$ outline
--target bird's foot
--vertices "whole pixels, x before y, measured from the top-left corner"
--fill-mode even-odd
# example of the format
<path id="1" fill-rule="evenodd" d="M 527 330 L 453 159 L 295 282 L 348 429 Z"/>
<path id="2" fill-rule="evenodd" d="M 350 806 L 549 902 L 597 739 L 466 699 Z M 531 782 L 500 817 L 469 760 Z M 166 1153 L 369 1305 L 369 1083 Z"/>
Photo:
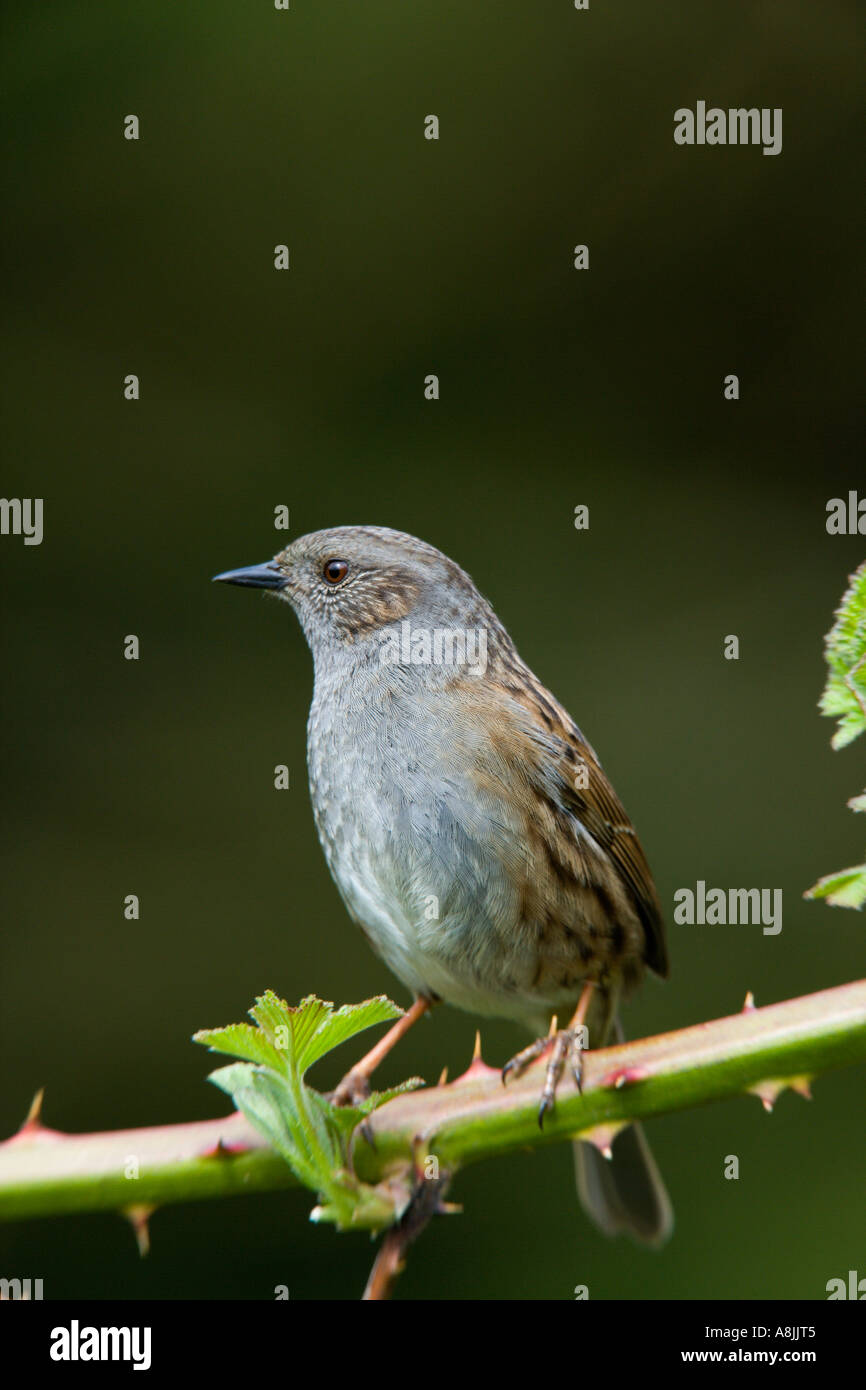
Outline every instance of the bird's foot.
<path id="1" fill-rule="evenodd" d="M 554 1108 L 557 1087 L 568 1062 L 578 1090 L 582 1092 L 584 1029 L 578 1027 L 559 1030 L 537 1040 L 519 1052 L 505 1064 L 502 1070 L 502 1079 L 504 1084 L 510 1075 L 518 1076 L 537 1058 L 550 1048 L 538 1116 L 539 1127 L 543 1128 L 545 1115 Z"/>

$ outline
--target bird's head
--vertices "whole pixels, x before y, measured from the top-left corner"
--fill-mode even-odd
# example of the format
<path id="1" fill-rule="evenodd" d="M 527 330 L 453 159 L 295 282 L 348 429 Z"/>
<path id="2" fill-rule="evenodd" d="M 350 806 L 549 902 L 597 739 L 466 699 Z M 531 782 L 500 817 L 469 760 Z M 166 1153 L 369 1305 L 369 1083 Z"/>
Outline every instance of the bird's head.
<path id="1" fill-rule="evenodd" d="M 492 611 L 463 570 L 436 548 L 402 532 L 375 526 L 344 526 L 311 533 L 295 540 L 269 562 L 216 575 L 218 581 L 265 589 L 288 602 L 295 611 L 315 657 L 352 647 L 356 656 L 361 644 L 378 647 L 388 633 L 408 619 L 416 629 L 468 628 L 473 625 L 499 626 Z"/>

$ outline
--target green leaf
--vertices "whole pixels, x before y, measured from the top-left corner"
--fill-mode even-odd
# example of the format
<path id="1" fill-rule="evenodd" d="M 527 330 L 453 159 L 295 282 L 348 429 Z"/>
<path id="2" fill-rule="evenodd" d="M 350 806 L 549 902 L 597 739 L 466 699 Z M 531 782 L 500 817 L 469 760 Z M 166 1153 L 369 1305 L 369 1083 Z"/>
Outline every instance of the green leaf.
<path id="1" fill-rule="evenodd" d="M 362 1031 L 379 1023 L 393 1021 L 402 1016 L 403 1010 L 385 996 L 377 996 L 360 1004 L 343 1006 L 320 1021 L 315 1031 L 299 1048 L 299 1060 L 302 1071 L 306 1071 L 319 1058 Z"/>
<path id="2" fill-rule="evenodd" d="M 360 1227 L 379 1230 L 398 1215 L 397 1185 L 372 1187 L 360 1181 L 350 1167 L 349 1148 L 350 1136 L 361 1120 L 394 1096 L 423 1083 L 418 1077 L 386 1091 L 374 1093 L 354 1107 L 337 1107 L 304 1082 L 305 1071 L 329 1051 L 372 1025 L 400 1018 L 403 1010 L 383 996 L 335 1010 L 332 1004 L 310 995 L 293 1008 L 271 990 L 258 997 L 250 1013 L 257 1026 L 242 1023 L 197 1032 L 193 1039 L 215 1051 L 243 1059 L 214 1071 L 209 1079 L 226 1093 L 298 1177 L 319 1199 L 313 1219 L 333 1221 L 339 1228 Z"/>
<path id="3" fill-rule="evenodd" d="M 225 1045 L 212 1043 L 217 1049 L 273 1066 L 275 1057 L 282 1057 L 283 1066 L 289 1051 L 302 1075 L 320 1058 L 361 1031 L 380 1023 L 393 1021 L 402 1016 L 403 1011 L 385 996 L 377 996 L 361 1004 L 343 1006 L 339 1009 L 313 995 L 306 997 L 297 1007 L 291 1007 L 272 991 L 265 991 L 249 1012 L 259 1025 L 259 1030 L 246 1025 L 234 1025 L 227 1029 L 213 1030 L 212 1037 L 219 1037 Z M 234 1044 L 239 1041 L 245 1044 L 247 1051 L 235 1051 Z M 196 1034 L 196 1040 L 211 1042 L 211 1038 Z M 245 1030 L 239 1038 L 237 1030 Z M 262 1039 L 256 1043 L 250 1039 Z"/>
<path id="4" fill-rule="evenodd" d="M 317 1190 L 319 1185 L 319 1168 L 304 1139 L 302 1129 L 286 1102 L 287 1098 L 282 1090 L 275 1086 L 277 1079 L 270 1073 L 245 1063 L 238 1063 L 218 1069 L 211 1074 L 209 1080 L 230 1096 L 236 1106 L 269 1143 L 285 1160 L 302 1183 Z"/>
<path id="5" fill-rule="evenodd" d="M 837 720 L 837 728 L 831 740 L 833 749 L 842 748 L 866 730 L 866 561 L 849 578 L 849 586 L 836 613 L 836 620 L 825 639 L 825 659 L 829 668 L 825 689 L 819 702 L 822 713 Z M 866 901 L 866 866 L 861 865 L 822 877 L 803 897 L 813 899 L 824 899 L 829 905 L 860 909 Z M 848 806 L 856 812 L 866 811 L 866 792 L 847 801 Z"/>
<path id="6" fill-rule="evenodd" d="M 271 1044 L 280 1052 L 290 1052 L 301 1073 L 306 1069 L 301 1062 L 301 1052 L 308 1038 L 312 1036 L 333 1009 L 333 1005 L 319 999 L 315 996 L 308 996 L 296 1007 L 291 1007 L 272 991 L 268 991 L 258 998 L 250 1013 L 263 1031 Z"/>
<path id="7" fill-rule="evenodd" d="M 200 1030 L 193 1035 L 193 1041 L 209 1046 L 211 1050 L 238 1057 L 251 1062 L 270 1066 L 279 1071 L 285 1070 L 286 1056 L 270 1043 L 262 1030 L 245 1023 L 238 1023 L 220 1029 Z"/>
<path id="8" fill-rule="evenodd" d="M 825 899 L 829 905 L 860 909 L 866 900 L 866 864 L 822 877 L 804 896 L 810 899 Z"/>
<path id="9" fill-rule="evenodd" d="M 866 730 L 866 561 L 849 577 L 849 584 L 836 615 L 836 620 L 825 640 L 825 659 L 829 668 L 825 689 L 819 702 L 822 713 L 839 721 L 831 742 L 834 749 L 842 748 Z"/>
<path id="10" fill-rule="evenodd" d="M 371 1092 L 369 1096 L 354 1106 L 335 1106 L 316 1090 L 310 1092 L 314 1100 L 327 1110 L 329 1117 L 347 1137 L 360 1121 L 377 1109 L 397 1096 L 424 1086 L 424 1080 L 418 1076 L 385 1090 Z"/>

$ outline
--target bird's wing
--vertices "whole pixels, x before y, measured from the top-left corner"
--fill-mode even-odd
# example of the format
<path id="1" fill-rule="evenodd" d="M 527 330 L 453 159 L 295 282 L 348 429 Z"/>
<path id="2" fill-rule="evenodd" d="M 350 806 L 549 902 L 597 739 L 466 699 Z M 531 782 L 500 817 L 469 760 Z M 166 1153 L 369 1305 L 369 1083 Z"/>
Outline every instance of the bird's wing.
<path id="1" fill-rule="evenodd" d="M 484 762 L 484 775 L 498 779 L 501 788 L 511 788 L 522 801 L 528 830 L 555 876 L 574 875 L 607 902 L 609 915 L 616 916 L 617 888 L 623 892 L 640 920 L 644 935 L 643 959 L 650 968 L 664 978 L 669 970 L 661 906 L 647 860 L 632 824 L 591 747 L 569 715 L 514 653 L 497 676 L 497 699 L 491 700 L 489 683 L 472 681 L 476 692 L 478 723 L 486 729 L 486 752 L 475 752 Z M 594 854 L 583 837 L 587 835 L 600 854 Z M 467 694 L 470 680 L 460 679 Z"/>

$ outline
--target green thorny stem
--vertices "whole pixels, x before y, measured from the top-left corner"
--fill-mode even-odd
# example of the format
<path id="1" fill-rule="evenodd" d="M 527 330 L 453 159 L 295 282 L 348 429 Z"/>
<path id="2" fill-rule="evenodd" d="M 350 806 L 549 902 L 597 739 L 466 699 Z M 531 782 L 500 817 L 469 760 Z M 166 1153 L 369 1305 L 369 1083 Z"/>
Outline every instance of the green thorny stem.
<path id="1" fill-rule="evenodd" d="M 407 1226 L 411 1199 L 428 1177 L 443 1188 L 458 1169 L 472 1162 L 577 1136 L 607 1151 L 617 1132 L 632 1120 L 684 1109 L 744 1092 L 759 1096 L 767 1110 L 786 1086 L 808 1097 L 809 1079 L 826 1070 L 866 1059 L 866 980 L 758 1009 L 748 996 L 742 1012 L 726 1018 L 585 1054 L 583 1093 L 564 1075 L 553 1111 L 539 1130 L 537 1112 L 544 1058 L 504 1087 L 499 1074 L 475 1055 L 466 1073 L 452 1082 L 398 1095 L 372 1114 L 354 1134 L 351 1156 L 357 1178 L 378 1188 L 396 1229 Z M 239 1112 L 218 1120 L 104 1133 L 66 1135 L 42 1125 L 39 1098 L 19 1132 L 0 1145 L 0 1221 L 114 1208 L 131 1217 L 142 1247 L 147 1245 L 147 1217 L 158 1205 L 296 1185 L 294 1174 Z"/>

